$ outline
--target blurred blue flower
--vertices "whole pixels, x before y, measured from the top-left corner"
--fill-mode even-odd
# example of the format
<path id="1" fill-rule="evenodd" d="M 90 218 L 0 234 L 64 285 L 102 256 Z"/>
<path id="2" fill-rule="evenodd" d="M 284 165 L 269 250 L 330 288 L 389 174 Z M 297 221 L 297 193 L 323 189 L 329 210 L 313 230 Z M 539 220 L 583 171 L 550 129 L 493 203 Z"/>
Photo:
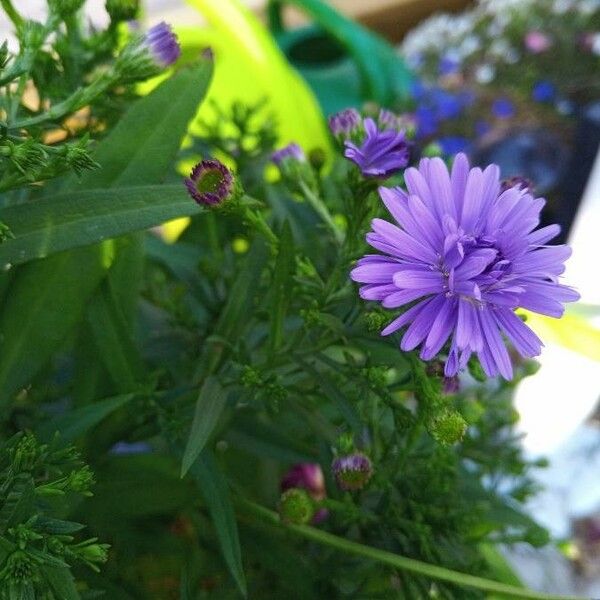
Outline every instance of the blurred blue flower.
<path id="1" fill-rule="evenodd" d="M 463 152 L 468 153 L 471 148 L 471 142 L 467 138 L 460 136 L 445 136 L 437 139 L 437 141 L 445 155 L 454 155 Z"/>
<path id="2" fill-rule="evenodd" d="M 478 137 L 482 137 L 489 132 L 491 128 L 491 124 L 487 121 L 483 119 L 479 119 L 481 120 L 476 121 L 474 126 L 476 135 Z"/>
<path id="3" fill-rule="evenodd" d="M 441 76 L 451 75 L 459 71 L 460 67 L 460 61 L 454 56 L 446 54 L 440 58 L 438 66 L 438 71 Z"/>
<path id="4" fill-rule="evenodd" d="M 420 138 L 432 135 L 438 130 L 438 120 L 434 110 L 428 106 L 422 105 L 417 107 L 414 113 L 417 127 L 416 135 Z"/>
<path id="5" fill-rule="evenodd" d="M 551 102 L 555 98 L 556 92 L 556 87 L 550 82 L 546 80 L 542 80 L 535 83 L 533 87 L 532 93 L 532 97 L 534 101 L 542 103 L 547 102 Z"/>
<path id="6" fill-rule="evenodd" d="M 509 99 L 505 97 L 500 97 L 495 100 L 492 104 L 492 113 L 497 117 L 503 119 L 513 117 L 516 111 L 514 103 Z"/>

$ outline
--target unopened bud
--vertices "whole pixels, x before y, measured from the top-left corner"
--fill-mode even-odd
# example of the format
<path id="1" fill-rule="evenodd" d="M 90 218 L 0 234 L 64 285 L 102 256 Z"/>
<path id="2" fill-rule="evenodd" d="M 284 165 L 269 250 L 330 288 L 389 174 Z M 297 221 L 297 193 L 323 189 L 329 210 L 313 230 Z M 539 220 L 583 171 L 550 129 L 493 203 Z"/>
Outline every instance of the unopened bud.
<path id="1" fill-rule="evenodd" d="M 309 494 L 305 489 L 297 488 L 291 488 L 283 493 L 280 499 L 279 510 L 281 519 L 284 523 L 293 524 L 307 524 L 311 522 L 315 514 L 315 507 L 314 502 Z"/>

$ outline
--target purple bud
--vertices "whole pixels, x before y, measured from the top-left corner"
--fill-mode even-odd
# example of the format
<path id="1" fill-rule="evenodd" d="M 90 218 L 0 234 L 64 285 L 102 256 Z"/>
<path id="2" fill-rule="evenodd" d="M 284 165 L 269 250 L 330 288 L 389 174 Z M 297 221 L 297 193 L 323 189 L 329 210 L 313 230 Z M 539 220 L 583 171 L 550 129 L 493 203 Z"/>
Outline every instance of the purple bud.
<path id="1" fill-rule="evenodd" d="M 522 176 L 514 176 L 501 181 L 501 193 L 509 189 L 516 188 L 525 193 L 534 194 L 534 186 L 532 182 L 528 179 Z"/>
<path id="2" fill-rule="evenodd" d="M 162 67 L 167 67 L 173 64 L 179 58 L 181 51 L 177 37 L 173 32 L 170 25 L 164 22 L 162 22 L 149 29 L 144 38 L 144 44 L 150 51 L 156 63 Z"/>
<path id="3" fill-rule="evenodd" d="M 452 395 L 458 393 L 460 386 L 459 379 L 457 375 L 449 377 L 444 377 L 443 382 L 443 393 L 446 395 Z"/>
<path id="4" fill-rule="evenodd" d="M 371 460 L 363 453 L 357 452 L 349 455 L 338 457 L 332 462 L 332 470 L 337 483 L 340 489 L 348 491 L 362 489 L 367 483 L 372 476 L 373 470 Z"/>
<path id="5" fill-rule="evenodd" d="M 332 133 L 337 138 L 346 139 L 361 129 L 362 123 L 362 119 L 360 114 L 355 108 L 349 108 L 333 115 L 328 120 L 329 127 Z"/>
<path id="6" fill-rule="evenodd" d="M 200 161 L 192 170 L 189 178 L 185 178 L 184 182 L 190 195 L 198 204 L 211 207 L 222 204 L 226 200 L 233 196 L 234 188 L 234 178 L 231 172 L 220 162 L 213 159 Z"/>
<path id="7" fill-rule="evenodd" d="M 307 490 L 315 500 L 322 500 L 326 495 L 324 475 L 319 464 L 313 463 L 299 463 L 292 466 L 284 476 L 281 481 L 281 490 L 282 492 L 292 488 L 301 488 Z"/>
<path id="8" fill-rule="evenodd" d="M 286 160 L 289 159 L 301 162 L 305 162 L 306 158 L 304 153 L 302 149 L 297 143 L 291 143 L 286 146 L 274 152 L 271 156 L 272 162 L 279 166 Z"/>

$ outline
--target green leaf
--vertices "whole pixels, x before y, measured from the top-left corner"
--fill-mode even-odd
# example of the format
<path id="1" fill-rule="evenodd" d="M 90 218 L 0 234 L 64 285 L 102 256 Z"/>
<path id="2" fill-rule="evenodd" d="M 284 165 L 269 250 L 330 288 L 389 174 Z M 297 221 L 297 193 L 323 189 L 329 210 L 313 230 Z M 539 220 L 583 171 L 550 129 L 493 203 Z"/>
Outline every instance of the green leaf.
<path id="1" fill-rule="evenodd" d="M 102 361 L 115 386 L 117 392 L 130 392 L 138 389 L 144 373 L 143 364 L 137 348 L 131 336 L 127 322 L 111 291 L 109 282 L 107 279 L 101 286 L 99 293 L 95 294 L 87 308 L 87 319 Z"/>
<path id="2" fill-rule="evenodd" d="M 16 272 L 0 312 L 0 405 L 22 387 L 29 383 L 81 321 L 84 308 L 110 266 L 113 242 L 105 243 L 58 254 L 42 261 L 32 262 Z M 71 191 L 158 184 L 166 177 L 174 161 L 187 127 L 206 91 L 212 71 L 212 60 L 202 60 L 198 65 L 180 72 L 166 81 L 149 95 L 136 102 L 97 148 L 94 158 L 103 166 L 100 170 L 85 175 L 80 182 L 73 178 L 69 179 Z M 53 201 L 51 197 L 35 203 L 40 209 Z"/>
<path id="3" fill-rule="evenodd" d="M 72 442 L 96 425 L 116 410 L 120 408 L 132 400 L 136 396 L 133 394 L 125 394 L 95 402 L 91 404 L 68 412 L 43 423 L 37 428 L 37 433 L 41 439 L 49 441 L 56 431 L 60 432 L 62 440 L 66 442 Z"/>
<path id="4" fill-rule="evenodd" d="M 278 255 L 275 264 L 272 285 L 272 298 L 270 332 L 270 348 L 271 352 L 275 352 L 280 345 L 282 337 L 284 320 L 291 297 L 291 288 L 293 284 L 292 278 L 295 270 L 295 256 L 293 236 L 289 222 L 286 220 L 282 228 L 280 239 Z"/>
<path id="5" fill-rule="evenodd" d="M 50 588 L 54 593 L 55 597 L 61 600 L 80 600 L 80 596 L 76 589 L 73 577 L 69 569 L 44 565 L 42 569 L 43 575 L 47 582 Z"/>
<path id="6" fill-rule="evenodd" d="M 226 479 L 217 464 L 213 455 L 206 449 L 193 464 L 190 473 L 197 482 L 199 490 L 203 497 L 214 524 L 224 558 L 231 573 L 243 596 L 247 595 L 246 583 L 242 563 L 238 529 Z"/>
<path id="7" fill-rule="evenodd" d="M 5 404 L 16 391 L 27 385 L 52 356 L 68 334 L 81 320 L 86 302 L 103 278 L 112 259 L 112 243 L 105 246 L 85 248 L 76 253 L 64 253 L 54 256 L 43 263 L 32 263 L 19 270 L 11 285 L 0 312 L 0 405 Z"/>
<path id="8" fill-rule="evenodd" d="M 215 377 L 209 377 L 202 386 L 196 404 L 195 411 L 190 433 L 187 442 L 182 461 L 181 476 L 183 477 L 200 454 L 213 431 L 225 406 L 227 395 Z"/>
<path id="9" fill-rule="evenodd" d="M 11 228 L 16 237 L 0 245 L 0 268 L 23 263 L 36 258 L 42 258 L 63 250 L 91 244 L 132 232 L 146 229 L 177 217 L 199 214 L 202 209 L 190 198 L 181 184 L 166 185 L 146 185 L 65 192 L 39 201 L 13 206 L 2 210 L 2 218 Z"/>

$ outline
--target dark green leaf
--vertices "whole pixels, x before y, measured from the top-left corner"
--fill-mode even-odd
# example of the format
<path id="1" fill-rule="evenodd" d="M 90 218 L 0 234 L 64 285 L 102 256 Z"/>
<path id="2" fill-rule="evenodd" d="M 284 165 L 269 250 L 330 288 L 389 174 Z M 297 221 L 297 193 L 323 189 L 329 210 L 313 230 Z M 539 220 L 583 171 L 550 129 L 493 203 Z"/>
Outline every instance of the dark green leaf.
<path id="1" fill-rule="evenodd" d="M 246 583 L 242 564 L 238 530 L 227 483 L 213 456 L 209 451 L 205 450 L 192 466 L 190 473 L 197 482 L 199 490 L 205 501 L 215 527 L 225 561 L 242 594 L 246 596 Z"/>
<path id="2" fill-rule="evenodd" d="M 95 402 L 78 409 L 72 410 L 63 415 L 54 418 L 49 421 L 43 422 L 36 432 L 41 439 L 48 440 L 58 431 L 61 435 L 61 439 L 66 442 L 71 442 L 99 423 L 113 412 L 128 403 L 134 398 L 134 394 L 126 394 Z"/>
<path id="3" fill-rule="evenodd" d="M 34 202 L 13 206 L 2 211 L 2 218 L 11 228 L 16 237 L 0 245 L 0 267 L 4 268 L 38 258 L 42 258 L 63 250 L 91 244 L 132 232 L 146 229 L 177 217 L 198 214 L 202 210 L 187 194 L 182 184 L 165 185 L 145 185 L 107 189 L 95 189 L 66 192 Z"/>
<path id="4" fill-rule="evenodd" d="M 202 386 L 196 404 L 194 416 L 190 433 L 187 442 L 182 461 L 181 475 L 184 476 L 202 451 L 205 445 L 214 429 L 225 406 L 227 395 L 217 380 L 213 377 L 209 377 Z"/>
<path id="5" fill-rule="evenodd" d="M 80 600 L 80 596 L 75 586 L 75 583 L 69 569 L 44 565 L 42 572 L 51 590 L 54 592 L 55 596 L 61 600 Z"/>

